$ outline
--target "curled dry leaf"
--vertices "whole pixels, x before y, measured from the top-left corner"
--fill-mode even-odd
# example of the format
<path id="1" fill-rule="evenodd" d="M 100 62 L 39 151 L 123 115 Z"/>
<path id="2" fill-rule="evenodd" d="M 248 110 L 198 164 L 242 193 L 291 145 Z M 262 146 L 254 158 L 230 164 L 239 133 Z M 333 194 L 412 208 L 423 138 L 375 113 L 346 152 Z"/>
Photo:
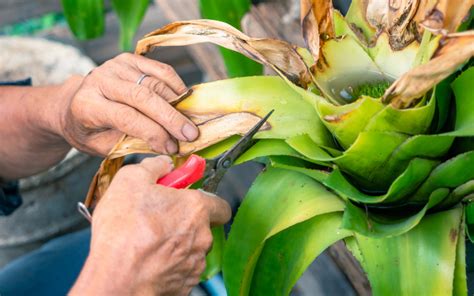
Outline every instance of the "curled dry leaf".
<path id="1" fill-rule="evenodd" d="M 384 31 L 389 34 L 391 47 L 396 50 L 403 49 L 411 43 L 416 40 L 420 41 L 424 28 L 438 34 L 441 33 L 445 35 L 449 33 L 454 33 L 465 18 L 469 13 L 471 8 L 474 4 L 474 0 L 384 0 L 355 0 L 357 9 L 359 9 L 361 15 L 365 16 L 365 20 L 374 33 L 374 38 L 378 38 L 378 35 Z"/>
<path id="2" fill-rule="evenodd" d="M 301 15 L 300 17 L 303 36 L 304 40 L 316 63 L 318 62 L 321 55 L 320 50 L 323 41 L 335 37 L 335 30 L 333 20 L 333 8 L 331 0 L 301 0 Z"/>
<path id="3" fill-rule="evenodd" d="M 390 103 L 397 108 L 406 108 L 412 106 L 417 100 L 420 97 L 428 91 L 435 85 L 455 71 L 455 69 L 464 63 L 470 58 L 474 56 L 474 30 L 461 33 L 457 33 L 446 36 L 440 41 L 440 46 L 435 53 L 432 59 L 427 63 L 411 70 L 406 73 L 394 82 L 386 91 L 382 99 L 385 103 Z"/>
<path id="4" fill-rule="evenodd" d="M 160 29 L 154 31 L 146 35 L 143 39 L 138 42 L 136 52 L 140 54 L 147 53 L 153 46 L 179 46 L 210 42 L 238 52 L 256 61 L 266 65 L 285 75 L 288 79 L 297 84 L 304 87 L 312 81 L 312 78 L 309 70 L 303 59 L 297 51 L 297 47 L 286 42 L 274 39 L 258 38 L 251 38 L 228 24 L 222 22 L 211 20 L 193 20 L 172 23 Z"/>
<path id="5" fill-rule="evenodd" d="M 455 32 L 459 26 L 469 13 L 474 4 L 474 0 L 433 0 L 429 1 L 421 1 L 420 7 L 414 19 L 422 25 L 426 29 L 436 33 L 446 34 L 448 33 Z"/>
<path id="6" fill-rule="evenodd" d="M 259 116 L 246 112 L 238 112 L 240 113 L 218 114 L 213 114 L 197 116 L 189 115 L 190 119 L 198 125 L 200 132 L 199 138 L 192 142 L 179 142 L 179 151 L 178 156 L 185 156 L 205 148 L 221 141 L 233 135 L 240 134 L 244 134 L 249 130 L 261 119 Z M 108 156 L 102 163 L 90 186 L 85 204 L 89 207 L 94 206 L 103 195 L 108 187 L 113 178 L 122 165 L 125 156 L 131 154 L 158 154 L 152 150 L 146 142 L 140 139 L 128 136 L 124 136 L 114 147 Z M 270 128 L 270 124 L 266 123 L 261 130 L 266 130 Z"/>

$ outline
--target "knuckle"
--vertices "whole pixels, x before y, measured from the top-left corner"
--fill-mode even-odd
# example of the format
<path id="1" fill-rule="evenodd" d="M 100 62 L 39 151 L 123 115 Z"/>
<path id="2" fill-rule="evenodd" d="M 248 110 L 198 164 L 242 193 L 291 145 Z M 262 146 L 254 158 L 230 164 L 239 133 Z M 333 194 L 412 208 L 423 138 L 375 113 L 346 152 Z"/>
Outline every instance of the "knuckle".
<path id="1" fill-rule="evenodd" d="M 213 238 L 212 234 L 210 230 L 207 230 L 202 236 L 202 240 L 203 246 L 206 251 L 210 249 L 212 246 L 213 242 Z"/>
<path id="2" fill-rule="evenodd" d="M 157 80 L 153 80 L 150 84 L 152 90 L 156 93 L 160 94 L 165 92 L 166 88 L 166 84 L 164 82 Z"/>
<path id="3" fill-rule="evenodd" d="M 119 54 L 116 58 L 116 59 L 121 60 L 126 60 L 130 59 L 133 55 L 131 53 L 126 52 Z"/>
<path id="4" fill-rule="evenodd" d="M 135 100 L 138 103 L 146 102 L 148 100 L 153 97 L 153 95 L 149 89 L 140 85 L 135 85 L 132 90 L 131 98 Z"/>
<path id="5" fill-rule="evenodd" d="M 174 68 L 171 66 L 165 63 L 160 63 L 160 67 L 165 74 L 170 75 L 174 74 L 175 72 Z"/>

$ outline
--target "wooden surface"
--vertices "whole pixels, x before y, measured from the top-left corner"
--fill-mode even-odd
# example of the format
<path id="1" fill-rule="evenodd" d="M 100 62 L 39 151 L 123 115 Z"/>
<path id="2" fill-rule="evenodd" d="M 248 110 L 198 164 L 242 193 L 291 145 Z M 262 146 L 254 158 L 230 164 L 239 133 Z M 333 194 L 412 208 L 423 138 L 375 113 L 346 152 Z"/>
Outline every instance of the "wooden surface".
<path id="1" fill-rule="evenodd" d="M 203 44 L 201 45 L 195 45 L 187 47 L 190 53 L 199 67 L 206 75 L 209 80 L 214 80 L 226 78 L 227 76 L 223 61 L 216 46 L 209 44 Z M 173 21 L 184 20 L 199 19 L 200 15 L 196 0 L 155 0 L 155 1 L 161 9 L 168 20 Z"/>

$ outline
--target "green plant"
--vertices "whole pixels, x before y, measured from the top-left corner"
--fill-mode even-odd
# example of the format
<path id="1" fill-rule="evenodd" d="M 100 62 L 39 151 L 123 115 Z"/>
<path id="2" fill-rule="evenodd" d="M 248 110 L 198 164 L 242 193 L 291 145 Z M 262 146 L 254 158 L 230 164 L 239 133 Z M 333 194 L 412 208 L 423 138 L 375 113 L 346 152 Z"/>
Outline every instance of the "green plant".
<path id="1" fill-rule="evenodd" d="M 474 69 L 469 61 L 474 54 L 474 36 L 468 15 L 473 1 L 408 1 L 395 8 L 386 0 L 354 0 L 345 18 L 332 8 L 330 0 L 301 0 L 303 34 L 308 49 L 299 48 L 282 41 L 249 37 L 225 23 L 206 20 L 175 22 L 155 31 L 138 43 L 136 53 L 144 53 L 154 46 L 181 45 L 211 42 L 241 53 L 274 69 L 280 77 L 260 76 L 229 79 L 194 86 L 193 92 L 178 100 L 176 107 L 198 124 L 202 135 L 195 143 L 180 143 L 180 157 L 196 152 L 206 157 L 213 156 L 229 147 L 244 132 L 270 110 L 275 110 L 266 127 L 257 136 L 260 141 L 239 159 L 238 163 L 263 158 L 268 167 L 255 181 L 238 211 L 223 250 L 223 273 L 229 295 L 287 295 L 307 266 L 326 248 L 337 241 L 343 240 L 367 273 L 374 295 L 466 295 L 465 232 L 472 237 L 474 182 Z M 125 136 L 104 162 L 98 174 L 97 197 L 105 189 L 126 154 L 151 151 L 144 141 Z M 353 89 L 349 98 L 344 94 Z"/>

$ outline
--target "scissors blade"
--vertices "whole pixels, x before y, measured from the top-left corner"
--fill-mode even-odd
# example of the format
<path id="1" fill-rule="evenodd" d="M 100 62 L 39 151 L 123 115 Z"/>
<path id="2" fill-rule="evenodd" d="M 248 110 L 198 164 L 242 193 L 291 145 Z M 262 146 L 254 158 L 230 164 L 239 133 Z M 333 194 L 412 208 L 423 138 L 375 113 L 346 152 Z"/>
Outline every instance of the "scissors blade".
<path id="1" fill-rule="evenodd" d="M 236 159 L 252 146 L 256 141 L 252 138 L 260 129 L 265 123 L 275 110 L 272 110 L 264 117 L 254 126 L 233 146 L 228 150 L 222 154 L 215 158 L 210 160 L 209 161 L 206 167 L 206 173 L 202 189 L 212 193 L 216 193 L 218 185 L 227 170 L 232 166 Z"/>

